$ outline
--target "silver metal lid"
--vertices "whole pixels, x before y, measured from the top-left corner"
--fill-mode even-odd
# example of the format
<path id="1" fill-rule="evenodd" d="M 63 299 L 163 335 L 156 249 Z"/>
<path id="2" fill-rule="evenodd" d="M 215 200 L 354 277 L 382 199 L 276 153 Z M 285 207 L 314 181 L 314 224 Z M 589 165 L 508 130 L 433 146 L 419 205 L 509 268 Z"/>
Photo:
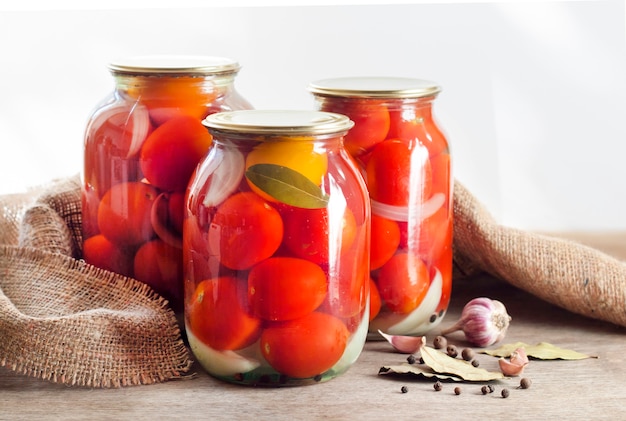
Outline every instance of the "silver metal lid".
<path id="1" fill-rule="evenodd" d="M 242 111 L 221 112 L 210 115 L 203 120 L 203 124 L 208 128 L 226 132 L 258 134 L 293 135 L 316 135 L 340 133 L 349 130 L 355 124 L 347 117 L 340 114 L 319 111 L 289 110 L 240 110 Z"/>
<path id="2" fill-rule="evenodd" d="M 441 90 L 440 86 L 432 81 L 419 79 L 396 77 L 344 77 L 342 78 L 333 78 L 320 80 L 312 82 L 309 86 L 309 91 L 316 95 L 340 97 L 371 98 L 418 98 L 432 96 L 438 94 Z"/>
<path id="3" fill-rule="evenodd" d="M 133 74 L 137 75 L 158 73 L 159 74 L 176 74 L 199 75 L 214 74 L 235 73 L 239 71 L 240 67 L 237 61 L 229 58 L 208 56 L 164 55 L 150 55 L 148 56 L 138 56 L 121 59 L 111 62 L 108 67 L 111 72 L 121 74 Z"/>

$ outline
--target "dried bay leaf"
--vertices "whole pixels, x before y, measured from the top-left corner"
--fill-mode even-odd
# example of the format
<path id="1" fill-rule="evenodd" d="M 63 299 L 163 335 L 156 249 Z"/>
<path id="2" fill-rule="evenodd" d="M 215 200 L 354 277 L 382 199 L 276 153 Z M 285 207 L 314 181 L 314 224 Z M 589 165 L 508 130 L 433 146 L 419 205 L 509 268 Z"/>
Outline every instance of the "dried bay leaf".
<path id="1" fill-rule="evenodd" d="M 442 380 L 462 381 L 463 379 L 458 376 L 434 372 L 430 367 L 424 365 L 410 364 L 406 363 L 401 365 L 389 366 L 383 366 L 379 371 L 379 375 L 394 374 L 411 374 L 420 377 L 429 379 L 432 378 L 436 378 Z"/>
<path id="2" fill-rule="evenodd" d="M 328 203 L 328 196 L 314 183 L 301 173 L 284 166 L 272 164 L 257 164 L 249 167 L 245 173 L 247 179 L 259 189 L 273 198 L 283 203 L 302 208 L 313 209 L 317 209 L 326 207 Z"/>
<path id="3" fill-rule="evenodd" d="M 453 358 L 446 354 L 433 348 L 424 345 L 421 349 L 421 356 L 425 364 L 430 367 L 433 371 L 437 373 L 454 375 L 459 377 L 464 380 L 471 381 L 487 381 L 499 379 L 503 379 L 506 377 L 500 372 L 493 372 L 477 367 L 472 366 L 470 362 L 464 360 Z"/>
<path id="4" fill-rule="evenodd" d="M 521 342 L 503 345 L 496 349 L 480 351 L 485 354 L 497 357 L 508 357 L 518 348 L 524 348 L 528 357 L 543 360 L 553 360 L 557 359 L 566 360 L 578 360 L 590 358 L 597 358 L 597 356 L 588 355 L 571 350 L 561 348 L 546 342 L 541 342 L 534 345 L 531 345 Z"/>

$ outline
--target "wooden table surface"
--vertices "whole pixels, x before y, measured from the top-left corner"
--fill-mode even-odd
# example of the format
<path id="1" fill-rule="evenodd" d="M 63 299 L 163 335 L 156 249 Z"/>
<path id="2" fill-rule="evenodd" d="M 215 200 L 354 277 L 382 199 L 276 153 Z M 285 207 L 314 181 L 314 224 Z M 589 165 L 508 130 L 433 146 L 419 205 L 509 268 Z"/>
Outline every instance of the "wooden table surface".
<path id="1" fill-rule="evenodd" d="M 494 382 L 496 393 L 482 396 L 480 389 L 483 383 L 445 383 L 442 391 L 434 392 L 432 380 L 377 375 L 381 366 L 406 362 L 406 355 L 395 353 L 387 342 L 368 342 L 358 361 L 344 375 L 325 383 L 301 387 L 274 389 L 232 385 L 214 379 L 195 366 L 196 376 L 191 379 L 153 385 L 113 389 L 72 388 L 22 376 L 0 367 L 0 420 L 62 419 L 67 420 L 122 419 L 309 419 L 416 419 L 433 420 L 456 419 L 531 420 L 617 420 L 626 419 L 626 329 L 573 314 L 546 303 L 501 281 L 485 276 L 455 282 L 451 306 L 441 328 L 453 324 L 467 300 L 477 296 L 488 296 L 502 301 L 513 318 L 508 334 L 502 343 L 523 342 L 532 344 L 543 341 L 599 357 L 576 361 L 532 361 L 523 375 L 533 380 L 532 388 L 518 390 L 519 378 Z M 582 241 L 622 258 L 626 258 L 626 236 L 579 237 Z M 482 368 L 498 370 L 497 358 L 479 355 Z M 466 346 L 461 333 L 449 337 L 459 346 Z M 510 396 L 504 399 L 498 394 L 503 387 L 510 388 Z M 452 392 L 458 384 L 463 392 L 457 396 Z M 427 335 L 429 344 L 438 332 Z M 408 386 L 408 393 L 401 393 L 401 386 Z"/>

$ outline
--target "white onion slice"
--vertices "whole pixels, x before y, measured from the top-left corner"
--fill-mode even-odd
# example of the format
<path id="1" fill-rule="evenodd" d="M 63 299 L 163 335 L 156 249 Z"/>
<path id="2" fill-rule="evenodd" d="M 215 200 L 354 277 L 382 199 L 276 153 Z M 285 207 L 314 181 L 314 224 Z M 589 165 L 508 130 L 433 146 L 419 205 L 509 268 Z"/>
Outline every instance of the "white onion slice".
<path id="1" fill-rule="evenodd" d="M 217 376 L 232 376 L 241 373 L 245 373 L 253 370 L 260 366 L 260 362 L 251 358 L 246 358 L 239 354 L 233 351 L 218 351 L 211 348 L 203 343 L 193 335 L 190 329 L 186 329 L 187 334 L 190 346 L 194 355 L 202 366 L 211 374 Z"/>
<path id="2" fill-rule="evenodd" d="M 436 273 L 430 285 L 426 295 L 418 307 L 409 314 L 385 313 L 381 313 L 375 319 L 370 322 L 369 330 L 373 332 L 382 331 L 388 334 L 397 335 L 419 335 L 424 334 L 429 330 L 433 328 L 436 324 L 430 322 L 430 317 L 436 310 L 441 299 L 443 283 L 442 274 L 436 269 Z M 440 321 L 439 316 L 436 320 Z"/>
<path id="3" fill-rule="evenodd" d="M 358 358 L 361 353 L 368 335 L 368 328 L 369 310 L 370 306 L 368 297 L 367 303 L 363 313 L 363 317 L 356 332 L 354 332 L 347 345 L 341 358 L 332 368 L 333 371 L 340 373 L 349 368 Z"/>
<path id="4" fill-rule="evenodd" d="M 408 222 L 412 215 L 412 214 L 416 216 L 421 220 L 428 218 L 441 208 L 445 202 L 445 193 L 435 193 L 430 199 L 425 202 L 418 208 L 411 212 L 408 206 L 403 207 L 385 204 L 371 199 L 371 205 L 372 213 L 385 218 L 397 221 Z"/>
<path id="5" fill-rule="evenodd" d="M 245 168 L 245 160 L 243 154 L 235 149 L 225 152 L 221 149 L 214 148 L 212 152 L 216 156 L 208 156 L 205 160 L 206 165 L 199 170 L 199 173 L 206 174 L 207 177 L 203 184 L 209 182 L 203 203 L 204 207 L 212 207 L 218 205 L 237 189 L 243 177 Z"/>
<path id="6" fill-rule="evenodd" d="M 132 128 L 132 136 L 128 151 L 126 153 L 126 159 L 134 156 L 140 149 L 151 128 L 149 113 L 145 106 L 136 103 L 131 106 L 124 104 L 115 104 L 102 110 L 94 119 L 90 124 L 90 127 L 96 127 L 96 130 L 89 128 L 90 132 L 94 132 L 113 117 L 117 115 L 125 115 L 127 119 L 125 124 L 127 128 Z"/>

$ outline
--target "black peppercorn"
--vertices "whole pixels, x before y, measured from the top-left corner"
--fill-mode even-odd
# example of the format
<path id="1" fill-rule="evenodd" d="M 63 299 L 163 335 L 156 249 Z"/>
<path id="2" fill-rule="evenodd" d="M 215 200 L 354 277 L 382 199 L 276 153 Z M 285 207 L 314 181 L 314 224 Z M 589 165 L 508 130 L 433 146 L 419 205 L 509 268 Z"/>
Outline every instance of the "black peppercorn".
<path id="1" fill-rule="evenodd" d="M 482 386 L 481 389 L 482 394 L 485 395 L 489 393 L 490 393 L 489 387 L 485 385 L 486 386 Z"/>
<path id="2" fill-rule="evenodd" d="M 520 384 L 519 388 L 526 389 L 527 389 L 531 386 L 532 382 L 531 379 L 527 378 L 523 378 L 520 380 Z"/>
<path id="3" fill-rule="evenodd" d="M 416 362 L 416 357 L 413 355 L 409 355 L 407 358 L 408 365 L 409 364 L 415 364 Z"/>
<path id="4" fill-rule="evenodd" d="M 408 392 L 408 387 L 406 386 L 402 386 L 401 389 L 401 393 L 403 393 L 403 394 Z"/>
<path id="5" fill-rule="evenodd" d="M 437 391 L 441 391 L 443 388 L 442 382 L 438 381 L 436 382 L 435 382 L 433 386 L 436 392 Z"/>
<path id="6" fill-rule="evenodd" d="M 489 393 L 493 393 L 495 391 L 495 387 L 492 385 L 490 384 L 486 387 L 488 387 Z"/>
<path id="7" fill-rule="evenodd" d="M 510 393 L 508 389 L 504 388 L 503 390 L 502 388 L 501 394 L 502 398 L 508 398 Z"/>
<path id="8" fill-rule="evenodd" d="M 467 361 L 470 361 L 474 359 L 476 354 L 474 350 L 470 348 L 464 348 L 461 353 L 462 358 Z"/>
<path id="9" fill-rule="evenodd" d="M 446 349 L 447 353 L 450 357 L 455 358 L 458 356 L 458 351 L 455 345 L 448 345 Z"/>
<path id="10" fill-rule="evenodd" d="M 474 367 L 478 367 L 480 364 L 478 360 L 475 359 L 471 361 L 471 365 Z"/>
<path id="11" fill-rule="evenodd" d="M 433 341 L 433 345 L 435 349 L 442 349 L 446 348 L 447 344 L 447 340 L 445 337 L 441 336 L 436 336 Z"/>

